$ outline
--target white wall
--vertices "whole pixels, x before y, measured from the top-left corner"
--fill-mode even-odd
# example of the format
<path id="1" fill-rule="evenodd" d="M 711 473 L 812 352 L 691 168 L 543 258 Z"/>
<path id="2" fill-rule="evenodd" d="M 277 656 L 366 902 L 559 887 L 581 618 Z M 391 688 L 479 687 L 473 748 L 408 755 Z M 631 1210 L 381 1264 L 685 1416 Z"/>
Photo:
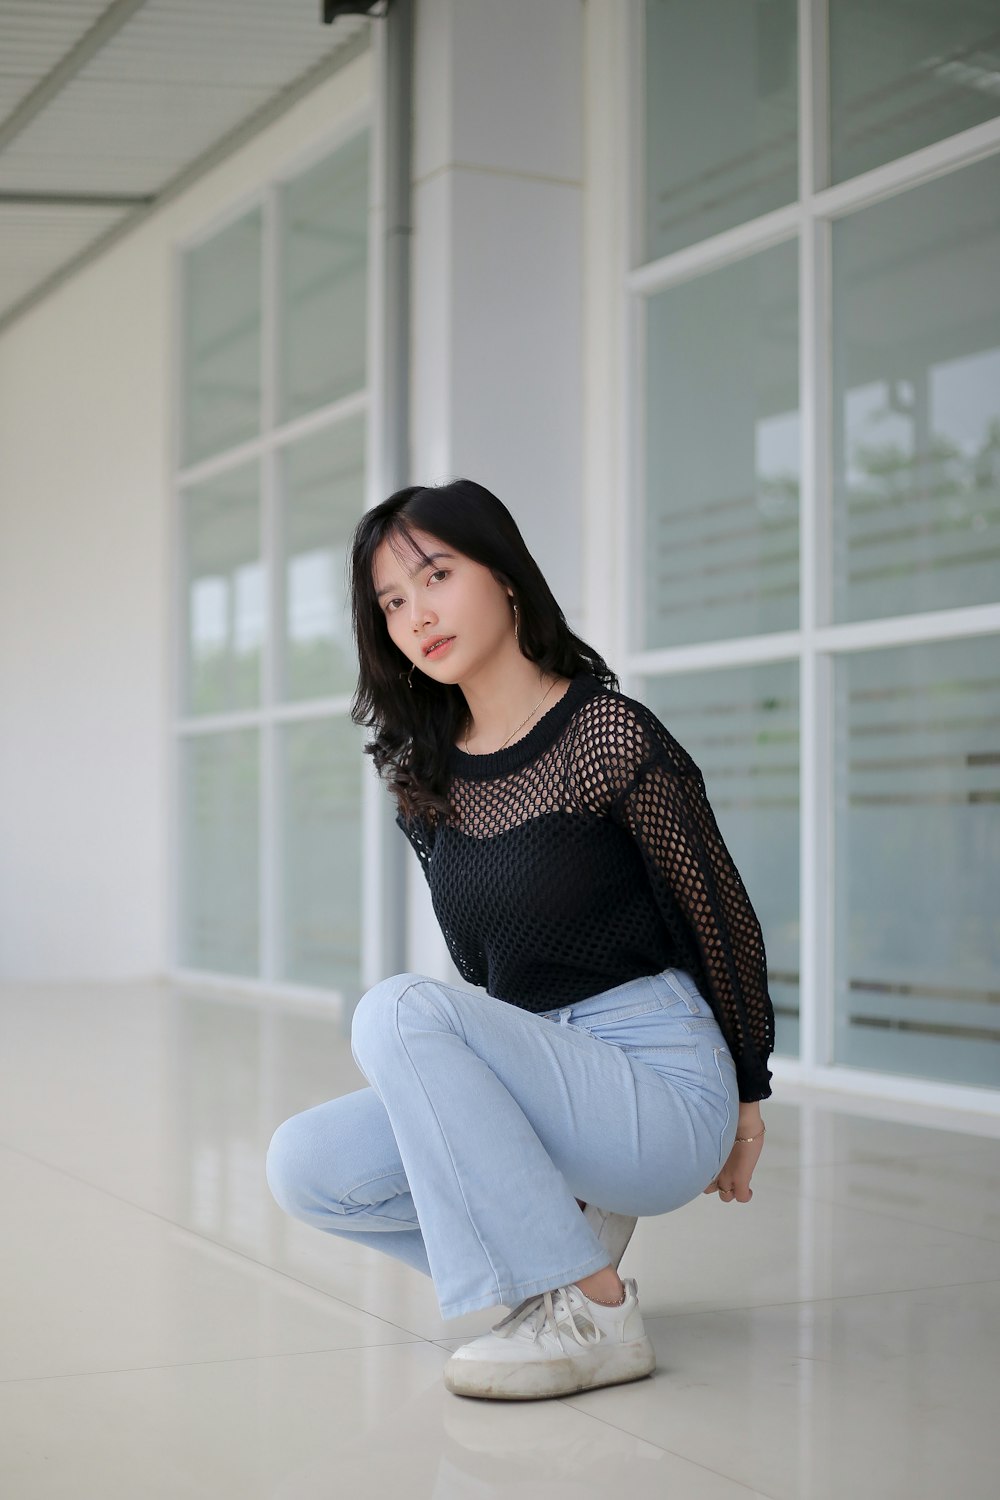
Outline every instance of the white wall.
<path id="1" fill-rule="evenodd" d="M 167 967 L 169 699 L 169 540 L 172 322 L 172 248 L 332 131 L 344 114 L 363 106 L 371 90 L 371 54 L 348 64 L 235 154 L 47 298 L 0 336 L 0 979 L 125 978 L 163 973 Z"/>

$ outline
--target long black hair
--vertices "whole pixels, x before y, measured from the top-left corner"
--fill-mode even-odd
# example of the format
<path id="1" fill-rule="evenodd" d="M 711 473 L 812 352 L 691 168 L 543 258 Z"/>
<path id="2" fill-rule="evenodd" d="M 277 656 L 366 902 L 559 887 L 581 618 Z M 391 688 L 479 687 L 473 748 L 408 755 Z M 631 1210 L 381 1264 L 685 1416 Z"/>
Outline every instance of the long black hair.
<path id="1" fill-rule="evenodd" d="M 376 597 L 373 568 L 374 554 L 384 538 L 406 546 L 426 562 L 412 531 L 427 532 L 462 554 L 489 568 L 499 583 L 513 589 L 513 601 L 518 607 L 518 634 L 521 653 L 545 671 L 570 678 L 586 669 L 616 692 L 620 682 L 599 654 L 573 633 L 509 511 L 497 497 L 478 483 L 464 478 L 436 486 L 410 486 L 399 490 L 364 514 L 354 532 L 349 567 L 352 620 L 360 673 L 351 708 L 353 722 L 374 729 L 376 738 L 364 745 L 380 776 L 387 781 L 405 818 L 421 812 L 431 825 L 449 814 L 448 755 L 468 715 L 464 695 L 457 685 L 437 682 L 418 670 L 406 680 L 412 663 L 389 636 L 385 614 Z"/>

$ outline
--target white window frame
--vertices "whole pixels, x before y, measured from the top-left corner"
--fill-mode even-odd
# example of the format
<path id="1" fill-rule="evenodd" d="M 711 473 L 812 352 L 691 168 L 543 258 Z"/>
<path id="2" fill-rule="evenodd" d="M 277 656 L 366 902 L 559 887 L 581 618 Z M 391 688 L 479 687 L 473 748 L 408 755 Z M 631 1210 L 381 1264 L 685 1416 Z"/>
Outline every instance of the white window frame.
<path id="1" fill-rule="evenodd" d="M 828 382 L 832 224 L 839 218 L 951 171 L 1000 154 L 1000 118 L 973 127 L 829 188 L 826 84 L 828 0 L 798 0 L 799 136 L 799 201 L 646 264 L 641 262 L 643 1 L 589 0 L 587 79 L 592 126 L 588 148 L 588 367 L 607 371 L 588 403 L 586 526 L 587 598 L 607 592 L 608 558 L 614 567 L 614 605 L 592 609 L 589 623 L 612 647 L 625 691 L 636 693 L 641 678 L 756 663 L 798 662 L 800 704 L 800 1055 L 772 1059 L 777 1080 L 896 1102 L 1000 1117 L 1000 1091 L 844 1066 L 833 1062 L 834 980 L 833 968 L 834 870 L 832 702 L 834 658 L 847 653 L 934 641 L 970 639 L 1000 631 L 1000 603 L 845 624 L 831 624 L 827 558 L 831 526 L 831 394 Z M 799 628 L 733 640 L 642 651 L 634 649 L 636 593 L 629 562 L 642 515 L 643 391 L 643 313 L 646 300 L 666 288 L 742 259 L 751 253 L 798 239 L 800 276 L 799 361 L 801 468 Z M 619 493 L 625 502 L 617 513 L 601 499 Z M 620 226 L 616 244 L 606 232 L 608 222 Z"/>

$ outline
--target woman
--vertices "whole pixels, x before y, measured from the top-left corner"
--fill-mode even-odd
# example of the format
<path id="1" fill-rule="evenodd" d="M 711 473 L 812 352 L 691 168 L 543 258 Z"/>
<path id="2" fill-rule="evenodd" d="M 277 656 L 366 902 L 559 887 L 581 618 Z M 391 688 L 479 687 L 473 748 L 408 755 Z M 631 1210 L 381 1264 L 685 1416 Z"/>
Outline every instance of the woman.
<path id="1" fill-rule="evenodd" d="M 275 1132 L 267 1157 L 268 1182 L 281 1207 L 317 1227 L 391 1253 L 432 1277 L 444 1318 L 503 1303 L 512 1309 L 490 1332 L 457 1350 L 445 1366 L 445 1383 L 455 1393 L 505 1399 L 552 1396 L 641 1378 L 655 1368 L 632 1277 L 622 1282 L 617 1267 L 638 1215 L 670 1212 L 704 1191 L 745 1203 L 764 1137 L 758 1101 L 768 1096 L 773 1025 L 761 928 L 714 820 L 699 768 L 648 707 L 620 693 L 617 678 L 597 654 L 572 632 L 506 508 L 480 484 L 459 479 L 445 486 L 404 488 L 364 515 L 355 532 L 351 562 L 352 609 L 361 672 L 351 716 L 376 730 L 366 748 L 397 800 L 397 822 L 417 853 L 450 952 L 462 977 L 487 993 L 473 993 L 412 972 L 382 980 L 363 996 L 354 1015 L 351 1051 L 371 1086 L 295 1115 Z"/>

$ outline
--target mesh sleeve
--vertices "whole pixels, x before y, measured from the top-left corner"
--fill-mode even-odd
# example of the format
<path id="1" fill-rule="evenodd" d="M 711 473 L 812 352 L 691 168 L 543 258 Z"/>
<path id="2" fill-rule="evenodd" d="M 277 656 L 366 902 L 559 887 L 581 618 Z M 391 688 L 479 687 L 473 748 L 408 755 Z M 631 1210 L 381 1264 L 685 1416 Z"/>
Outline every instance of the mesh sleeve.
<path id="1" fill-rule="evenodd" d="M 429 863 L 433 847 L 433 833 L 426 828 L 423 819 L 416 817 L 410 820 L 405 819 L 401 811 L 397 811 L 395 819 L 396 824 L 402 831 L 417 854 L 420 865 L 429 884 Z"/>
<path id="2" fill-rule="evenodd" d="M 633 753 L 641 748 L 641 761 L 612 802 L 609 814 L 633 836 L 640 848 L 658 907 L 684 959 L 684 965 L 712 1006 L 735 1061 L 741 1102 L 766 1099 L 771 1091 L 767 1060 L 774 1046 L 774 1013 L 767 986 L 766 959 L 762 931 L 744 885 L 722 837 L 708 799 L 701 771 L 657 719 L 653 728 L 640 721 L 631 726 L 636 733 Z"/>

